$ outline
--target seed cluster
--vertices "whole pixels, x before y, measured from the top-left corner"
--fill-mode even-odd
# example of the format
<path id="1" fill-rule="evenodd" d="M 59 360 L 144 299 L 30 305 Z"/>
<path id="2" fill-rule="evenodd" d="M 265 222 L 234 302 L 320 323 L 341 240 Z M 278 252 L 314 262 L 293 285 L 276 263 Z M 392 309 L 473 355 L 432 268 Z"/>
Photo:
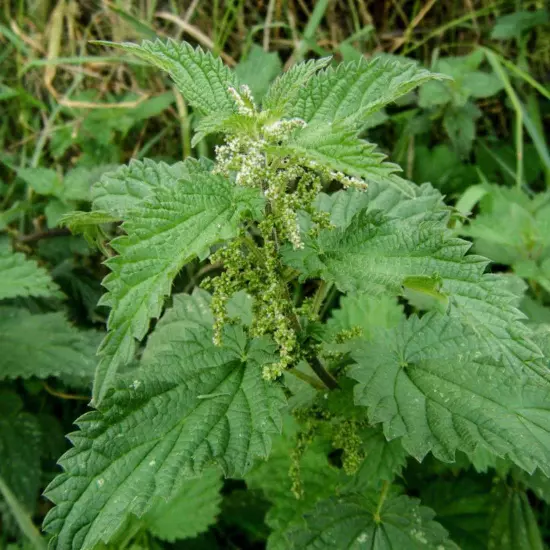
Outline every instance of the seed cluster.
<path id="1" fill-rule="evenodd" d="M 216 278 L 205 281 L 203 285 L 213 292 L 212 309 L 215 318 L 214 331 L 214 342 L 219 345 L 224 324 L 228 322 L 226 305 L 233 292 L 244 289 L 253 297 L 254 321 L 250 331 L 252 335 L 270 334 L 277 344 L 280 358 L 278 362 L 264 367 L 263 376 L 270 381 L 276 378 L 288 367 L 300 358 L 296 332 L 299 327 L 298 312 L 289 296 L 280 259 L 280 247 L 288 242 L 295 250 L 305 247 L 298 212 L 306 212 L 311 220 L 308 231 L 313 237 L 320 229 L 331 227 L 328 214 L 317 210 L 313 205 L 326 180 L 336 180 L 346 187 L 366 188 L 366 184 L 362 180 L 329 170 L 313 161 L 305 161 L 291 155 L 273 154 L 274 150 L 287 142 L 294 132 L 306 126 L 306 122 L 298 118 L 271 121 L 258 110 L 248 87 L 242 85 L 239 89 L 229 88 L 239 115 L 253 118 L 256 122 L 250 132 L 228 136 L 224 144 L 216 147 L 216 165 L 214 171 L 234 180 L 237 185 L 260 189 L 266 200 L 265 216 L 255 229 L 254 238 L 245 230 L 238 237 L 212 255 L 211 261 L 223 263 L 224 272 Z"/>

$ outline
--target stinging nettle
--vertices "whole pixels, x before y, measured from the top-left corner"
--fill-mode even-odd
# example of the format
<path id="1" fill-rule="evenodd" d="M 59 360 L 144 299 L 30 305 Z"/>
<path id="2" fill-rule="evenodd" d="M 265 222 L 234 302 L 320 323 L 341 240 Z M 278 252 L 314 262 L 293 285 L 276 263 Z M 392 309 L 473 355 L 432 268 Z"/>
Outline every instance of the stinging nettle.
<path id="1" fill-rule="evenodd" d="M 299 63 L 277 78 L 261 101 L 217 58 L 185 43 L 146 41 L 141 44 L 112 44 L 169 73 L 187 103 L 200 115 L 193 143 L 216 134 L 215 161 L 190 159 L 172 164 L 136 160 L 105 176 L 94 186 L 92 212 L 70 215 L 67 224 L 82 228 L 120 219 L 124 235 L 113 238 L 102 304 L 110 308 L 108 332 L 100 346 L 93 391 L 93 409 L 78 420 L 79 431 L 70 436 L 74 446 L 61 460 L 62 470 L 45 493 L 55 505 L 46 518 L 44 528 L 53 535 L 53 550 L 90 550 L 117 541 L 123 531 L 145 525 L 164 541 L 177 538 L 161 519 L 186 504 L 186 533 L 201 533 L 213 520 L 219 503 L 220 475 L 238 478 L 263 491 L 271 505 L 269 548 L 355 548 L 383 538 L 380 548 L 456 548 L 430 509 L 405 494 L 397 481 L 409 455 L 420 461 L 429 453 L 446 463 L 454 461 L 458 450 L 470 457 L 500 457 L 524 470 L 550 473 L 550 374 L 518 307 L 519 298 L 507 276 L 490 274 L 487 259 L 469 253 L 469 243 L 456 237 L 449 228 L 450 211 L 439 192 L 428 184 L 417 185 L 399 176 L 400 169 L 361 136 L 371 115 L 424 83 L 445 78 L 415 65 L 379 58 L 336 65 L 329 58 Z M 176 275 L 194 258 L 209 261 L 208 273 L 189 294 L 173 294 L 171 307 L 164 308 Z M 204 518 L 197 518 L 188 499 L 201 494 L 210 501 Z M 341 468 L 328 459 L 330 447 L 342 451 Z M 278 479 L 288 479 L 288 498 L 280 495 Z M 149 336 L 135 368 L 137 345 Z M 149 335 L 152 318 L 160 321 Z"/>

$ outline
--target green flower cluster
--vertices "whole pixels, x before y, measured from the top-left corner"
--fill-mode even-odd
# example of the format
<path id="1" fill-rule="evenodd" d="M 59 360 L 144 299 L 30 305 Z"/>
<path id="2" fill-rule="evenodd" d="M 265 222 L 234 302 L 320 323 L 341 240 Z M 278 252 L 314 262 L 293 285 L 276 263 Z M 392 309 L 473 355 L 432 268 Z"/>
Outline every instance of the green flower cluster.
<path id="1" fill-rule="evenodd" d="M 271 151 L 292 138 L 293 133 L 305 127 L 306 123 L 298 118 L 273 121 L 267 112 L 259 112 L 248 87 L 242 85 L 238 91 L 234 87 L 229 90 L 235 101 L 238 115 L 251 120 L 253 124 L 245 125 L 249 131 L 228 136 L 224 144 L 216 147 L 216 165 L 214 171 L 234 180 L 237 185 L 260 189 L 266 201 L 264 216 L 261 222 L 249 232 L 245 230 L 232 242 L 212 255 L 211 261 L 223 264 L 224 272 L 216 278 L 205 281 L 203 285 L 213 293 L 212 310 L 215 318 L 214 331 L 214 342 L 220 346 L 223 326 L 228 320 L 226 305 L 233 292 L 244 289 L 252 296 L 254 305 L 254 320 L 251 330 L 253 336 L 269 334 L 277 344 L 280 358 L 279 362 L 264 367 L 264 378 L 271 380 L 276 379 L 287 368 L 298 361 L 300 357 L 297 335 L 299 314 L 289 295 L 279 256 L 281 246 L 288 243 L 295 249 L 303 248 L 302 230 L 299 217 L 302 212 L 309 216 L 308 232 L 313 236 L 321 229 L 331 227 L 328 214 L 317 209 L 314 204 L 325 183 L 336 180 L 346 187 L 353 186 L 363 189 L 367 186 L 362 180 L 331 171 L 311 161 L 301 161 L 295 157 L 275 155 Z"/>

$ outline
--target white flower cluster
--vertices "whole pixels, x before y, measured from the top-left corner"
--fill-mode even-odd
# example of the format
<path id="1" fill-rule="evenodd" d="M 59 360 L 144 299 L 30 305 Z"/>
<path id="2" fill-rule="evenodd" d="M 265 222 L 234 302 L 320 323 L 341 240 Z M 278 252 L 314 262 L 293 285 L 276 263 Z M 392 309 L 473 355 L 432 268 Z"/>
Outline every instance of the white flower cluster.
<path id="1" fill-rule="evenodd" d="M 291 134 L 295 130 L 299 128 L 303 128 L 308 125 L 305 121 L 299 118 L 294 118 L 290 119 L 279 120 L 264 127 L 264 135 L 269 142 L 278 142 L 285 141 Z"/>
<path id="2" fill-rule="evenodd" d="M 228 87 L 228 91 L 234 99 L 237 106 L 237 112 L 242 115 L 251 117 L 256 115 L 257 109 L 250 88 L 246 85 L 241 85 L 238 92 L 234 87 Z"/>
<path id="3" fill-rule="evenodd" d="M 247 136 L 237 136 L 227 140 L 226 145 L 216 146 L 215 150 L 216 154 L 216 165 L 215 172 L 220 173 L 228 177 L 232 171 L 235 173 L 235 179 L 238 184 L 247 187 L 260 187 L 264 181 L 268 178 L 269 173 L 266 164 L 265 150 L 266 142 L 262 139 L 253 139 Z"/>

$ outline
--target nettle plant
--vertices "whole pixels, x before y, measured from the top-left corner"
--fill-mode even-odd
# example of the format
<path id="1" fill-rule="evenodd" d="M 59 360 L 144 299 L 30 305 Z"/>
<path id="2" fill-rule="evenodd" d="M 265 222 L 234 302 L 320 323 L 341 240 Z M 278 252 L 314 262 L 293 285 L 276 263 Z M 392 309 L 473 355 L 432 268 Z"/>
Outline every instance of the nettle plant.
<path id="1" fill-rule="evenodd" d="M 103 304 L 111 308 L 107 335 L 101 345 L 92 398 L 95 410 L 78 419 L 79 431 L 69 436 L 74 446 L 60 461 L 63 470 L 45 494 L 56 504 L 44 522 L 55 549 L 87 550 L 109 544 L 120 549 L 131 534 L 146 528 L 165 541 L 190 536 L 205 529 L 217 514 L 222 473 L 263 492 L 272 505 L 266 521 L 272 530 L 268 548 L 457 548 L 429 509 L 407 495 L 398 478 L 409 455 L 420 462 L 429 452 L 442 462 L 454 462 L 459 451 L 474 463 L 492 464 L 550 474 L 550 375 L 544 358 L 518 308 L 517 284 L 508 276 L 486 273 L 487 259 L 467 253 L 471 243 L 454 237 L 447 225 L 452 212 L 436 189 L 401 179 L 398 168 L 359 136 L 367 117 L 427 81 L 445 78 L 420 68 L 377 58 L 331 67 L 329 58 L 298 64 L 276 79 L 259 107 L 247 87 L 218 59 L 185 43 L 156 41 L 118 46 L 169 73 L 187 102 L 201 115 L 194 143 L 212 133 L 224 135 L 212 161 L 190 159 L 173 164 L 133 161 L 96 183 L 92 212 L 73 214 L 68 222 L 92 235 L 94 225 L 121 219 L 124 234 L 112 240 Z M 176 294 L 163 314 L 165 300 L 179 271 L 194 258 L 210 261 L 209 273 L 190 294 Z M 138 357 L 135 347 L 148 334 L 151 320 L 161 317 Z"/>

